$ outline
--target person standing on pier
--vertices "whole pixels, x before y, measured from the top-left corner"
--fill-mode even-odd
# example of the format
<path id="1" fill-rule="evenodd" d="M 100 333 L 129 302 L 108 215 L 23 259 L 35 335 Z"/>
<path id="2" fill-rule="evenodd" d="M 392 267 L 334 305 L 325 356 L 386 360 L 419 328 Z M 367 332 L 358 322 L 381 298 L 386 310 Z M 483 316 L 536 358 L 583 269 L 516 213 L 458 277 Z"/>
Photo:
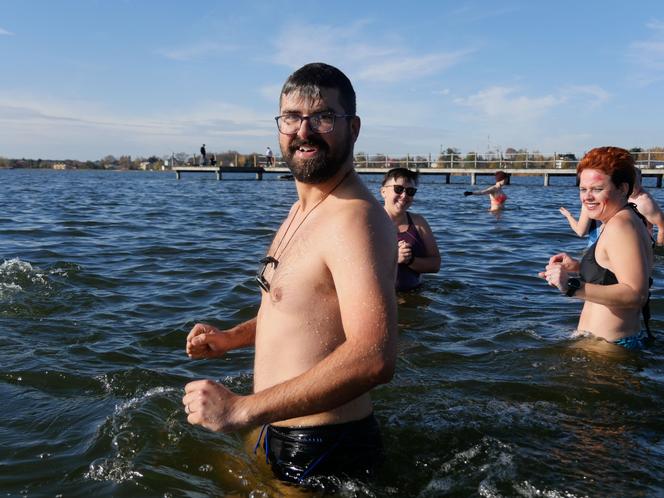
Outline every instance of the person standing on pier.
<path id="1" fill-rule="evenodd" d="M 381 206 L 353 169 L 353 148 L 360 132 L 360 119 L 356 114 L 355 93 L 351 83 L 341 71 L 327 64 L 313 63 L 296 70 L 286 81 L 280 95 L 280 115 L 276 117 L 281 151 L 295 178 L 298 197 L 260 264 L 256 278 L 263 292 L 257 316 L 225 331 L 199 322 L 187 336 L 186 351 L 191 358 L 219 357 L 233 349 L 255 346 L 253 395 L 237 395 L 213 380 L 197 380 L 186 385 L 183 400 L 188 422 L 211 430 L 227 432 L 264 425 L 255 446 L 261 445 L 277 478 L 301 484 L 311 475 L 367 476 L 381 459 L 382 447 L 379 427 L 373 413 L 369 390 L 392 379 L 396 360 L 397 323 L 394 285 L 397 255 L 396 229 Z"/>
<path id="2" fill-rule="evenodd" d="M 206 148 L 205 144 L 203 144 L 200 149 L 201 159 L 200 163 L 201 165 L 205 165 L 206 163 Z"/>
<path id="3" fill-rule="evenodd" d="M 266 149 L 265 153 L 266 163 L 266 167 L 273 167 L 274 165 L 274 156 L 272 151 L 269 145 Z"/>

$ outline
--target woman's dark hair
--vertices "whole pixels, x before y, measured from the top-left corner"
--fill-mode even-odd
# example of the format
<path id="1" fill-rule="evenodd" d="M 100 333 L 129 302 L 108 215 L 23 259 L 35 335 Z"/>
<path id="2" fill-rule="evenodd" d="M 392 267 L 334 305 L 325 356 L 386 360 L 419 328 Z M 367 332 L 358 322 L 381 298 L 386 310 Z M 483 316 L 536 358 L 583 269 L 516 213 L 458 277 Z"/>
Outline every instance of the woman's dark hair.
<path id="1" fill-rule="evenodd" d="M 507 176 L 505 172 L 501 171 L 497 171 L 495 174 L 495 178 L 497 182 L 508 179 L 507 178 Z"/>
<path id="2" fill-rule="evenodd" d="M 610 177 L 613 184 L 618 188 L 623 183 L 628 183 L 628 189 L 627 196 L 631 195 L 634 186 L 636 173 L 634 159 L 627 150 L 617 147 L 608 146 L 595 148 L 591 150 L 582 158 L 577 167 L 577 177 L 583 171 L 587 169 L 593 169 L 601 171 Z"/>
<path id="3" fill-rule="evenodd" d="M 321 88 L 336 89 L 339 93 L 339 100 L 346 114 L 355 116 L 356 112 L 356 94 L 350 81 L 346 75 L 335 67 L 324 63 L 311 63 L 303 66 L 290 75 L 282 87 L 280 98 L 293 92 L 297 92 L 305 98 L 312 99 L 322 99 Z"/>
<path id="4" fill-rule="evenodd" d="M 383 179 L 382 183 L 383 187 L 389 180 L 393 179 L 404 178 L 408 180 L 417 185 L 418 181 L 418 173 L 410 170 L 406 168 L 393 168 L 388 171 Z"/>

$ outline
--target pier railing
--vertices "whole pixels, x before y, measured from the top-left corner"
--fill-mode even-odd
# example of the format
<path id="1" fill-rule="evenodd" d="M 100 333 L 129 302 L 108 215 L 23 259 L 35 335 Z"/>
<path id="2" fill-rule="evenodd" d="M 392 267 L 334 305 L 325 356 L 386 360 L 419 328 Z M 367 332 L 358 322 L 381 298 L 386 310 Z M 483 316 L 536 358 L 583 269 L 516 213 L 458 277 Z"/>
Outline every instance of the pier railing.
<path id="1" fill-rule="evenodd" d="M 575 169 L 579 161 L 574 154 L 552 154 L 528 153 L 524 152 L 515 154 L 493 153 L 441 154 L 435 157 L 430 154 L 426 156 L 408 154 L 404 157 L 393 157 L 381 154 L 370 155 L 361 153 L 355 155 L 355 166 L 361 168 L 389 168 L 401 167 L 410 168 L 471 169 Z M 664 152 L 633 152 L 637 166 L 643 169 L 664 168 Z"/>
<path id="2" fill-rule="evenodd" d="M 469 152 L 464 154 L 456 152 L 441 153 L 437 155 L 428 154 L 424 155 L 406 155 L 369 154 L 360 151 L 354 155 L 355 168 L 378 168 L 387 169 L 399 167 L 422 169 L 426 168 L 453 169 L 457 168 L 470 169 L 576 169 L 580 156 L 569 153 L 544 153 L 523 151 L 514 153 L 498 152 L 475 153 Z M 275 157 L 272 163 L 266 156 L 258 154 L 243 155 L 236 152 L 233 156 L 219 159 L 216 165 L 201 163 L 200 158 L 195 157 L 184 163 L 177 164 L 174 160 L 170 167 L 199 166 L 248 167 L 286 167 L 282 157 Z M 664 168 L 664 151 L 646 151 L 644 152 L 633 152 L 637 166 L 643 169 L 655 169 Z"/>

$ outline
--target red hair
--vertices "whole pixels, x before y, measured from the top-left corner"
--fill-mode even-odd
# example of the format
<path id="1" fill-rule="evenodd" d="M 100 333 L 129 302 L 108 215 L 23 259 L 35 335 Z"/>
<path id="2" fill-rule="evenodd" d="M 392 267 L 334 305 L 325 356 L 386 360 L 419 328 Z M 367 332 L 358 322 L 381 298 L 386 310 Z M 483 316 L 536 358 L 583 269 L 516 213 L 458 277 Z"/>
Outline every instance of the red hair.
<path id="1" fill-rule="evenodd" d="M 634 186 L 636 173 L 634 159 L 627 150 L 617 147 L 608 146 L 595 148 L 589 151 L 578 164 L 577 169 L 577 177 L 583 171 L 587 169 L 599 170 L 610 177 L 613 184 L 618 188 L 623 183 L 628 183 L 628 189 L 627 196 L 631 195 Z"/>

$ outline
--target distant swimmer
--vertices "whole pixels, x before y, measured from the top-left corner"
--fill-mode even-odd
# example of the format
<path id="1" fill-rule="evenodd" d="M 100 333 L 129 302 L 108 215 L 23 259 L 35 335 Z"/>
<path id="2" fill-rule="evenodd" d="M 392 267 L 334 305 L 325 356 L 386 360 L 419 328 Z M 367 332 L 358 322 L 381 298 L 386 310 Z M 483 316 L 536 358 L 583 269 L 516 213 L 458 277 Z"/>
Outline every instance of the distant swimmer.
<path id="1" fill-rule="evenodd" d="M 650 193 L 645 190 L 642 186 L 642 173 L 640 169 L 636 167 L 636 179 L 633 191 L 628 201 L 634 203 L 639 211 L 646 219 L 648 223 L 648 228 L 651 236 L 654 236 L 653 227 L 657 227 L 657 231 L 656 242 L 658 246 L 664 245 L 664 214 L 662 210 Z"/>
<path id="2" fill-rule="evenodd" d="M 506 172 L 500 171 L 496 171 L 495 176 L 496 183 L 492 186 L 480 191 L 475 192 L 471 191 L 465 191 L 464 196 L 477 195 L 490 195 L 490 207 L 489 211 L 498 211 L 502 210 L 507 199 L 507 196 L 501 188 L 506 185 L 507 177 Z"/>
<path id="3" fill-rule="evenodd" d="M 183 403 L 188 422 L 211 430 L 228 432 L 257 427 L 255 446 L 280 480 L 305 485 L 308 477 L 329 476 L 368 477 L 376 468 L 383 456 L 382 439 L 369 393 L 374 387 L 392 380 L 397 356 L 397 307 L 394 286 L 397 256 L 396 231 L 385 211 L 353 168 L 353 149 L 360 132 L 360 119 L 356 114 L 356 96 L 350 80 L 337 68 L 318 62 L 298 68 L 286 81 L 280 94 L 280 115 L 276 118 L 281 152 L 294 177 L 298 197 L 257 269 L 256 281 L 261 290 L 261 301 L 257 316 L 225 331 L 203 323 L 196 324 L 186 338 L 186 353 L 192 358 L 220 357 L 230 350 L 255 346 L 253 394 L 239 395 L 214 380 L 197 380 L 186 385 Z M 273 205 L 282 206 L 281 197 Z"/>
<path id="4" fill-rule="evenodd" d="M 577 335 L 591 335 L 630 349 L 642 349 L 650 338 L 649 321 L 649 289 L 653 267 L 652 243 L 644 219 L 628 201 L 635 182 L 634 160 L 627 150 L 615 147 L 599 147 L 588 152 L 576 167 L 579 180 L 580 199 L 590 219 L 600 221 L 603 227 L 598 239 L 578 262 L 564 252 L 551 256 L 545 270 L 538 275 L 565 295 L 583 300 L 584 304 L 577 327 Z M 644 328 L 641 327 L 641 313 L 643 317 Z"/>
<path id="5" fill-rule="evenodd" d="M 380 192 L 384 200 L 384 208 L 397 229 L 398 247 L 398 264 L 396 284 L 396 291 L 404 291 L 414 289 L 421 284 L 420 273 L 437 273 L 440 268 L 441 259 L 436 241 L 428 224 L 423 216 L 407 211 L 413 202 L 417 189 L 418 174 L 405 168 L 396 168 L 388 171 L 383 180 Z"/>

